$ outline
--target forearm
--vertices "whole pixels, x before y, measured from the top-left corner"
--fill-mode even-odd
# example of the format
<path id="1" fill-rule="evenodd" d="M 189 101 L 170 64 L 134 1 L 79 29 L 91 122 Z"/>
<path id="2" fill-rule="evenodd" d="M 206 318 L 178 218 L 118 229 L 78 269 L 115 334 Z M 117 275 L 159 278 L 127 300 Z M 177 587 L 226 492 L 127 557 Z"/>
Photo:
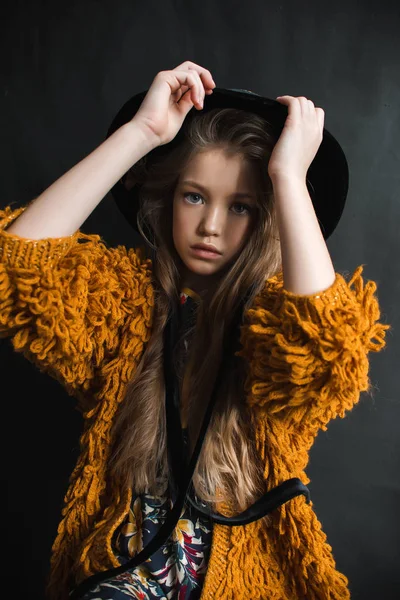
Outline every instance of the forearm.
<path id="1" fill-rule="evenodd" d="M 327 246 L 321 231 L 311 199 L 305 181 L 300 181 L 289 176 L 280 176 L 273 179 L 273 185 L 281 246 L 284 287 L 288 291 L 298 295 L 312 295 L 327 289 L 335 282 L 335 272 Z"/>
<path id="2" fill-rule="evenodd" d="M 30 204 L 23 213 L 6 231 L 24 238 L 35 239 L 62 237 L 71 235 L 76 232 L 112 187 L 132 165 L 154 148 L 156 144 L 135 121 L 131 121 L 121 127 L 92 152 L 58 179 Z"/>

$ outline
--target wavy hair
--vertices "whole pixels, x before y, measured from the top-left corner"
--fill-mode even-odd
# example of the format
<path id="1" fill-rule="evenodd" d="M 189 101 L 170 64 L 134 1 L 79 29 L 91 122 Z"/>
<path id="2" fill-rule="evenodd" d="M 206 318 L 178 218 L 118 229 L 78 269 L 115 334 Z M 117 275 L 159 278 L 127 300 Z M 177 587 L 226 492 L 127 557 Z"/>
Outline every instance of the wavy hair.
<path id="1" fill-rule="evenodd" d="M 157 253 L 152 272 L 155 300 L 152 334 L 132 379 L 127 385 L 125 397 L 118 410 L 112 430 L 113 441 L 109 464 L 110 475 L 119 478 L 138 493 L 163 494 L 166 488 L 169 470 L 166 447 L 165 389 L 163 369 L 163 334 L 171 306 L 179 301 L 182 262 L 174 246 L 172 234 L 172 211 L 174 192 L 181 173 L 197 153 L 216 149 L 223 150 L 229 156 L 239 156 L 249 164 L 257 185 L 256 212 L 251 231 L 240 254 L 233 263 L 224 268 L 219 279 L 198 303 L 195 322 L 177 344 L 174 363 L 179 381 L 181 405 L 187 408 L 189 448 L 193 451 L 204 414 L 220 364 L 223 342 L 239 303 L 248 290 L 253 289 L 242 312 L 250 308 L 254 297 L 264 288 L 266 280 L 282 269 L 281 255 L 272 184 L 267 171 L 269 158 L 276 141 L 268 122 L 256 114 L 238 109 L 225 108 L 197 114 L 184 122 L 182 141 L 161 160 L 149 166 L 145 157 L 136 163 L 126 174 L 124 183 L 127 190 L 137 183 L 141 184 L 140 205 L 137 221 L 139 231 Z M 236 514 L 243 511 L 266 491 L 261 460 L 256 450 L 254 427 L 245 398 L 246 366 L 242 358 L 235 356 L 221 388 L 193 477 L 194 490 L 198 498 L 216 510 L 217 503 L 226 501 Z M 152 241 L 145 236 L 144 226 L 151 232 Z"/>

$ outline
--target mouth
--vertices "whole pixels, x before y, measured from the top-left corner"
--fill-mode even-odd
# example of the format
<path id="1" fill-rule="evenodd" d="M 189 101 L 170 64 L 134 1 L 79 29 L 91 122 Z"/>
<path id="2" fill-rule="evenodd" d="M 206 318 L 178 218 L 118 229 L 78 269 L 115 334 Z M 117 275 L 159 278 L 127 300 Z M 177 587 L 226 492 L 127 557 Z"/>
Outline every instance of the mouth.
<path id="1" fill-rule="evenodd" d="M 220 253 L 207 250 L 203 249 L 204 248 L 191 247 L 192 252 L 197 256 L 205 258 L 216 258 L 221 256 L 221 254 Z"/>
<path id="2" fill-rule="evenodd" d="M 191 246 L 194 249 L 199 249 L 214 253 L 221 254 L 219 255 L 223 254 L 212 244 L 197 243 Z"/>

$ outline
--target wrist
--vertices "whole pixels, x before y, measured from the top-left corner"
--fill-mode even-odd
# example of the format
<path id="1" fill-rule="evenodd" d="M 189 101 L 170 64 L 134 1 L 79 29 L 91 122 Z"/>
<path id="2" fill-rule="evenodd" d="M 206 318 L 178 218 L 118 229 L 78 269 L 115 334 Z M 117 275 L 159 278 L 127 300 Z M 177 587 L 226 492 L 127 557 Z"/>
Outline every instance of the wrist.
<path id="1" fill-rule="evenodd" d="M 286 184 L 291 183 L 298 184 L 302 184 L 306 185 L 306 175 L 302 176 L 298 174 L 289 172 L 283 172 L 281 173 L 276 173 L 270 176 L 271 181 L 274 187 L 281 184 Z"/>
<path id="2" fill-rule="evenodd" d="M 141 121 L 137 121 L 133 118 L 131 121 L 127 122 L 124 126 L 128 132 L 131 139 L 135 141 L 136 144 L 138 140 L 143 150 L 143 155 L 148 153 L 160 145 L 159 138 L 152 132 L 150 128 L 145 126 Z"/>

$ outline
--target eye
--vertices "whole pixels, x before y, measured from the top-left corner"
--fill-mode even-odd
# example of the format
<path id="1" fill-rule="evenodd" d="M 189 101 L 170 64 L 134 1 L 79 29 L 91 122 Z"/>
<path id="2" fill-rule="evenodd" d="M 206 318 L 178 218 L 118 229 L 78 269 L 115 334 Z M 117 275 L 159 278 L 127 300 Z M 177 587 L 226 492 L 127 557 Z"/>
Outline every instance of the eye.
<path id="1" fill-rule="evenodd" d="M 201 197 L 200 195 L 196 193 L 191 193 L 190 192 L 183 194 L 183 195 L 185 199 L 189 196 L 196 196 Z"/>
<path id="2" fill-rule="evenodd" d="M 243 215 L 241 214 L 247 214 L 251 212 L 251 206 L 250 206 L 246 204 L 240 203 L 236 203 L 236 206 L 239 206 L 244 207 L 246 212 L 241 212 L 237 214 Z"/>
<path id="3" fill-rule="evenodd" d="M 250 205 L 243 203 L 236 203 L 232 206 L 237 206 L 244 207 L 246 211 L 242 212 L 236 212 L 237 215 L 240 216 L 250 213 L 252 209 Z M 202 198 L 201 194 L 195 193 L 187 192 L 182 195 L 185 199 L 190 196 L 198 196 L 196 197 Z M 189 201 L 190 205 L 194 203 Z M 194 204 L 196 204 L 195 201 Z"/>

